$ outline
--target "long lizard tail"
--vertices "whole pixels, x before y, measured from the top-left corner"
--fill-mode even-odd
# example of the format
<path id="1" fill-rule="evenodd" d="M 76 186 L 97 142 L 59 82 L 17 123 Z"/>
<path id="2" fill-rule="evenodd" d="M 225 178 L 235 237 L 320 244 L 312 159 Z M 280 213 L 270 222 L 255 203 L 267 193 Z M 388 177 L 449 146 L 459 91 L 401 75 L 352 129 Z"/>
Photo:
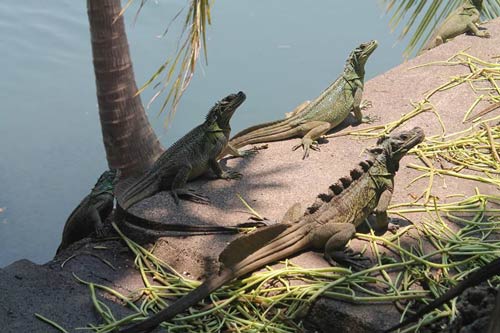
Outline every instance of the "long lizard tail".
<path id="1" fill-rule="evenodd" d="M 158 181 L 153 173 L 148 172 L 142 177 L 128 178 L 124 180 L 119 182 L 115 188 L 115 196 L 117 200 L 123 209 L 128 209 L 134 204 L 144 199 L 153 195 L 158 192 L 159 188 Z"/>
<path id="2" fill-rule="evenodd" d="M 236 148 L 240 148 L 246 145 L 265 142 L 278 141 L 294 137 L 300 134 L 300 130 L 296 127 L 291 126 L 288 122 L 281 124 L 267 128 L 263 128 L 231 140 L 230 145 Z"/>
<path id="3" fill-rule="evenodd" d="M 214 278 L 208 279 L 202 284 L 191 292 L 177 300 L 173 304 L 157 313 L 151 317 L 141 322 L 119 330 L 120 333 L 132 333 L 149 332 L 163 322 L 172 318 L 179 313 L 180 313 L 204 299 L 214 291 L 234 278 L 233 272 L 229 270 L 223 270 L 220 275 L 219 275 Z"/>

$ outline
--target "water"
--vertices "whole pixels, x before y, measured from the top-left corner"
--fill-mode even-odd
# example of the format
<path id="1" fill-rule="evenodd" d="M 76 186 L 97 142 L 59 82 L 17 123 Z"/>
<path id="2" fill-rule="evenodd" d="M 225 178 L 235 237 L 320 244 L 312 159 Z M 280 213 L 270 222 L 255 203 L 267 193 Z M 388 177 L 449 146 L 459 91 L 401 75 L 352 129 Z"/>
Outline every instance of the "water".
<path id="1" fill-rule="evenodd" d="M 5 0 L 0 3 L 0 65 L 2 69 L 0 83 L 1 108 L 0 117 L 0 268 L 23 257 L 42 264 L 51 259 L 58 245 L 64 223 L 71 211 L 88 192 L 106 166 L 98 117 L 85 1 L 65 0 Z M 167 146 L 200 122 L 211 105 L 229 93 L 243 90 L 249 97 L 233 118 L 233 130 L 237 131 L 252 124 L 279 118 L 304 100 L 314 98 L 337 77 L 350 51 L 362 42 L 377 38 L 380 45 L 367 64 L 367 79 L 380 74 L 402 62 L 402 43 L 394 46 L 397 36 L 389 33 L 388 19 L 375 1 L 334 2 L 329 0 L 303 1 L 270 0 L 266 1 L 234 0 L 220 0 L 215 2 L 212 12 L 213 23 L 208 32 L 209 65 L 200 67 L 178 110 L 178 114 L 169 128 L 164 127 L 165 114 L 158 116 L 159 103 L 154 103 L 147 112 L 163 144 Z M 178 23 L 163 40 L 159 38 L 172 17 L 188 1 L 148 1 L 136 24 L 132 25 L 133 10 L 127 16 L 127 26 L 137 81 L 140 86 L 156 69 L 165 55 L 171 54 L 179 32 Z M 154 91 L 148 90 L 142 97 L 146 102 Z"/>

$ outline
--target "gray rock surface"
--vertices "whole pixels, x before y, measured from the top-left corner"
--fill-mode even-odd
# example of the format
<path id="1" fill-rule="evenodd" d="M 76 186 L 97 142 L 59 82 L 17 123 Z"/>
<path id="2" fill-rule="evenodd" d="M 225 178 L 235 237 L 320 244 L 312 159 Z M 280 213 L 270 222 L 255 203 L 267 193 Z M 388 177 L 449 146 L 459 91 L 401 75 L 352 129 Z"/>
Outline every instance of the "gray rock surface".
<path id="1" fill-rule="evenodd" d="M 226 161 L 227 167 L 237 169 L 245 176 L 239 181 L 212 180 L 208 177 L 188 184 L 208 194 L 213 204 L 204 206 L 184 201 L 177 208 L 168 193 L 161 193 L 136 205 L 133 210 L 136 214 L 167 223 L 206 224 L 229 225 L 245 221 L 249 215 L 235 194 L 240 193 L 252 207 L 270 219 L 278 220 L 294 202 L 302 202 L 304 208 L 313 202 L 315 197 L 342 176 L 346 175 L 359 159 L 364 149 L 375 142 L 368 140 L 363 141 L 344 136 L 330 139 L 321 145 L 321 152 L 312 152 L 310 158 L 302 162 L 300 149 L 292 153 L 291 148 L 299 139 L 268 144 L 270 148 L 249 159 L 233 159 Z M 53 261 L 41 266 L 22 260 L 0 270 L 0 320 L 3 332 L 57 332 L 35 318 L 33 313 L 39 313 L 69 329 L 99 322 L 91 303 L 89 288 L 75 281 L 72 271 L 82 279 L 111 286 L 125 294 L 141 286 L 140 276 L 133 269 L 133 258 L 116 239 L 98 243 L 88 239 L 72 245 Z M 394 120 L 413 109 L 409 102 L 421 100 L 424 93 L 447 81 L 451 77 L 465 72 L 467 68 L 456 66 L 435 66 L 410 69 L 417 65 L 446 59 L 461 50 L 468 48 L 468 53 L 487 60 L 500 54 L 500 19 L 485 25 L 493 36 L 489 40 L 463 35 L 366 82 L 364 98 L 372 101 L 373 107 L 366 112 L 378 116 L 380 125 Z M 327 299 L 320 299 L 311 310 L 308 320 L 318 332 L 365 332 L 376 331 L 398 321 L 399 314 L 392 305 L 358 305 Z M 187 237 L 178 235 L 162 238 L 157 245 L 156 254 L 181 272 L 186 272 L 190 278 L 202 279 L 217 269 L 216 255 L 236 236 L 214 235 Z M 431 98 L 447 127 L 448 134 L 466 128 L 469 124 L 462 124 L 463 114 L 477 97 L 464 85 L 436 95 Z M 410 201 L 411 195 L 420 194 L 427 185 L 426 179 L 407 187 L 408 181 L 419 175 L 416 171 L 405 167 L 407 163 L 416 161 L 413 156 L 402 160 L 401 168 L 396 178 L 396 188 L 393 203 Z M 483 193 L 498 194 L 498 189 L 488 185 L 453 179 L 436 179 L 433 193 L 445 201 L 448 193 L 473 194 L 476 186 Z M 427 112 L 406 123 L 401 129 L 421 126 L 429 136 L 442 133 L 434 113 Z M 291 258 L 294 263 L 307 267 L 326 265 L 319 253 L 307 252 Z M 129 311 L 110 299 L 106 301 L 118 317 L 125 316 Z M 348 119 L 340 131 L 351 130 L 352 119 Z M 73 254 L 78 254 L 62 267 L 61 262 Z M 113 264 L 113 270 L 99 258 L 104 258 Z M 355 239 L 353 247 L 359 247 L 365 243 Z M 304 96 L 305 101 L 315 96 Z M 332 72 L 332 81 L 338 74 Z M 106 247 L 96 249 L 96 245 Z"/>

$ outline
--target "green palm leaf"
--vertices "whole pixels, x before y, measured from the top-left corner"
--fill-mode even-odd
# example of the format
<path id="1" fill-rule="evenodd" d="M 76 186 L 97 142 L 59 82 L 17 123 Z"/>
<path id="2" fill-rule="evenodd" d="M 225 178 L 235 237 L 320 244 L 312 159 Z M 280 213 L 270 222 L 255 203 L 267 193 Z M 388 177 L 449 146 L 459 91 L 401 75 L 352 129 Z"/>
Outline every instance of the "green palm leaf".
<path id="1" fill-rule="evenodd" d="M 206 35 L 206 27 L 211 24 L 209 0 L 189 0 L 189 3 L 182 33 L 179 40 L 178 47 L 173 57 L 167 57 L 157 70 L 138 91 L 139 94 L 152 84 L 156 87 L 160 87 L 149 102 L 148 106 L 166 91 L 168 91 L 160 109 L 160 113 L 164 111 L 170 103 L 171 108 L 167 118 L 167 123 L 175 113 L 177 107 L 183 94 L 187 88 L 194 74 L 197 62 L 200 55 L 200 50 L 202 47 L 205 59 L 207 62 Z M 136 1 L 140 2 L 136 16 L 137 16 L 147 0 L 128 0 L 123 9 L 122 14 L 129 7 L 132 2 Z M 179 17 L 181 11 L 174 16 L 171 23 Z"/>
<path id="2" fill-rule="evenodd" d="M 418 50 L 424 45 L 438 24 L 442 22 L 449 14 L 464 2 L 464 0 L 450 0 L 446 1 L 440 0 L 424 0 L 420 1 L 412 0 L 381 0 L 385 7 L 386 13 L 391 13 L 391 18 L 389 24 L 393 32 L 405 22 L 398 39 L 404 39 L 411 31 L 411 36 L 404 53 L 406 58 Z M 492 19 L 500 16 L 500 0 L 484 0 L 482 14 L 483 19 Z M 409 20 L 404 19 L 408 14 Z"/>

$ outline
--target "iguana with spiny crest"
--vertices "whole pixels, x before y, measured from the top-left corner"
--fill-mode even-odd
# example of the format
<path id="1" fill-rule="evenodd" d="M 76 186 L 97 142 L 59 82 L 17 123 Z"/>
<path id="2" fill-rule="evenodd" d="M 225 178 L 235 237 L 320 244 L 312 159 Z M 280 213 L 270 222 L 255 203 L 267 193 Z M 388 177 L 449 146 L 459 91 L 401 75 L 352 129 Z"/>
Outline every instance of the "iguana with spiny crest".
<path id="1" fill-rule="evenodd" d="M 121 333 L 149 332 L 162 322 L 168 320 L 207 297 L 212 292 L 232 280 L 249 273 L 266 265 L 308 249 L 324 249 L 324 257 L 329 262 L 345 262 L 355 266 L 359 265 L 355 260 L 360 258 L 349 253 L 345 248 L 348 241 L 354 236 L 356 229 L 373 212 L 377 218 L 373 227 L 380 230 L 388 229 L 387 209 L 392 195 L 394 184 L 394 176 L 399 167 L 399 161 L 411 148 L 424 140 L 423 129 L 415 128 L 411 130 L 379 139 L 376 147 L 369 150 L 370 156 L 367 160 L 360 162 L 356 168 L 350 172 L 350 176 L 341 178 L 338 182 L 331 186 L 328 193 L 319 196 L 316 203 L 300 215 L 300 205 L 293 205 L 283 222 L 262 228 L 250 234 L 240 237 L 229 244 L 222 252 L 219 257 L 221 268 L 218 274 L 209 278 L 195 290 L 177 300 L 173 304 L 144 321 L 120 330 Z"/>
<path id="2" fill-rule="evenodd" d="M 490 34 L 486 31 L 481 31 L 477 26 L 480 20 L 480 16 L 483 5 L 483 0 L 465 0 L 462 5 L 461 5 L 455 10 L 437 27 L 427 43 L 421 49 L 420 53 L 427 50 L 434 48 L 446 42 L 450 39 L 467 32 L 479 37 L 489 38 Z"/>
<path id="3" fill-rule="evenodd" d="M 283 140 L 295 137 L 302 137 L 302 142 L 292 148 L 294 150 L 303 147 L 304 151 L 303 159 L 308 157 L 310 149 L 318 150 L 317 139 L 344 121 L 352 111 L 358 123 L 371 122 L 371 118 L 367 116 L 363 117 L 361 110 L 368 102 L 362 102 L 362 94 L 364 85 L 365 65 L 369 57 L 377 47 L 377 41 L 373 40 L 362 44 L 352 51 L 347 60 L 342 74 L 312 102 L 305 102 L 298 107 L 284 119 L 250 127 L 236 134 L 229 142 L 232 149 L 232 154 L 238 156 L 236 149 L 251 144 Z"/>

